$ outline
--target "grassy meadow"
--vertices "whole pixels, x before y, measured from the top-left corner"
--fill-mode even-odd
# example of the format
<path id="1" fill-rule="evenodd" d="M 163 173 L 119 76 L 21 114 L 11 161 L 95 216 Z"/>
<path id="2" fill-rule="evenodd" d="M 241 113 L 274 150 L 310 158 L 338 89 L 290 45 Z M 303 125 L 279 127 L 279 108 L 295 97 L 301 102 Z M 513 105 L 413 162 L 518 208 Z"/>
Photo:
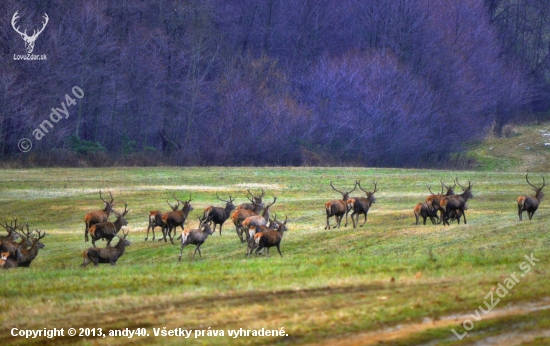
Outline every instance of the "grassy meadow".
<path id="1" fill-rule="evenodd" d="M 80 344 L 84 345 L 125 344 L 224 344 L 245 345 L 300 344 L 355 345 L 437 345 L 516 344 L 531 345 L 550 344 L 549 248 L 550 205 L 544 200 L 532 221 L 518 222 L 516 197 L 531 191 L 521 172 L 447 171 L 351 168 L 120 168 L 0 170 L 1 220 L 28 219 L 31 227 L 46 231 L 45 247 L 29 268 L 0 271 L 2 310 L 0 317 L 0 338 L 8 345 Z M 245 245 L 241 244 L 229 219 L 221 237 L 217 231 L 202 247 L 203 257 L 191 262 L 194 246 L 185 247 L 182 261 L 178 263 L 179 246 L 157 241 L 144 241 L 149 209 L 169 209 L 165 202 L 175 192 L 180 199 L 187 199 L 191 193 L 193 209 L 186 225 L 196 227 L 204 206 L 224 204 L 215 197 L 236 196 L 236 204 L 244 202 L 247 187 L 257 192 L 261 186 L 267 190 L 266 201 L 279 197 L 272 209 L 280 220 L 289 215 L 288 230 L 282 242 L 283 259 L 272 248 L 271 255 L 245 258 Z M 97 191 L 111 191 L 117 202 L 127 201 L 130 210 L 128 217 L 131 245 L 116 266 L 82 267 L 82 252 L 92 244 L 84 242 L 84 213 L 102 207 Z M 474 198 L 468 202 L 467 225 L 415 225 L 412 208 L 428 195 L 426 183 L 437 189 L 440 179 L 449 184 L 457 176 L 462 184 L 472 181 Z M 328 186 L 331 179 L 338 189 L 350 189 L 357 178 L 370 190 L 374 180 L 380 188 L 365 227 L 354 229 L 350 226 L 325 231 L 324 202 L 341 197 Z M 454 328 L 460 335 L 465 331 L 462 324 L 485 300 L 485 296 L 513 273 L 521 273 L 519 266 L 531 252 L 539 261 L 500 301 L 493 311 L 476 324 L 461 342 L 450 331 Z M 11 330 L 54 328 L 100 328 L 104 330 L 146 328 L 150 337 L 67 337 L 27 339 L 11 336 Z M 224 337 L 154 337 L 152 328 L 224 330 Z M 284 327 L 287 337 L 229 337 L 227 329 L 278 329 Z M 540 183 L 540 174 L 532 174 L 531 181 Z M 364 194 L 357 189 L 352 196 Z"/>

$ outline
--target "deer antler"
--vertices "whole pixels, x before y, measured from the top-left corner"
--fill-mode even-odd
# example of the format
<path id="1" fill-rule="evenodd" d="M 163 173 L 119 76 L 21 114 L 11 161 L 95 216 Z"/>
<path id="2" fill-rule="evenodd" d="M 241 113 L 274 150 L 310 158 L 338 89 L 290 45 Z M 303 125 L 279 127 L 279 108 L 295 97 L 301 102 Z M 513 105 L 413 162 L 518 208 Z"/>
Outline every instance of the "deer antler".
<path id="1" fill-rule="evenodd" d="M 330 181 L 330 185 L 332 188 L 334 190 L 338 192 L 343 195 L 345 194 L 343 192 L 338 190 L 333 186 L 332 181 Z"/>
<path id="2" fill-rule="evenodd" d="M 431 194 L 433 195 L 436 193 L 433 193 L 429 185 L 426 185 L 428 188 Z"/>
<path id="3" fill-rule="evenodd" d="M 357 187 L 357 180 L 356 182 L 353 189 L 348 192 L 348 194 L 349 194 L 354 191 Z"/>
<path id="4" fill-rule="evenodd" d="M 270 208 L 274 203 L 275 205 L 275 203 L 277 199 L 277 197 L 273 196 L 274 198 L 273 202 L 270 204 L 265 208 L 266 210 Z"/>
<path id="5" fill-rule="evenodd" d="M 168 198 L 166 201 L 168 205 L 169 205 L 172 210 L 176 210 L 179 206 L 180 205 L 179 201 L 176 205 L 172 205 L 168 202 Z"/>
<path id="6" fill-rule="evenodd" d="M 378 191 L 377 184 L 377 183 L 373 181 L 374 187 L 374 189 L 372 193 L 373 194 Z"/>

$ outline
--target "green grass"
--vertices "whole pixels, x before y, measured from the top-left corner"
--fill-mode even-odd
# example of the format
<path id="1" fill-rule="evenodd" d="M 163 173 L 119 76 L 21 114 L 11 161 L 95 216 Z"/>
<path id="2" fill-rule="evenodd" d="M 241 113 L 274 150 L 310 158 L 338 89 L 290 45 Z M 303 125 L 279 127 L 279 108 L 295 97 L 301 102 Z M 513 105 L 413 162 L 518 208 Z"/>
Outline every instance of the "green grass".
<path id="1" fill-rule="evenodd" d="M 341 341 L 346 344 L 360 333 L 378 332 L 397 325 L 420 323 L 426 318 L 436 320 L 452 314 L 470 314 L 483 303 L 486 293 L 513 272 L 520 272 L 518 266 L 531 251 L 541 261 L 502 299 L 497 309 L 543 301 L 548 297 L 550 249 L 548 226 L 550 211 L 544 200 L 532 221 L 518 222 L 516 202 L 517 195 L 531 192 L 522 172 L 464 172 L 387 169 L 341 168 L 211 168 L 37 169 L 0 171 L 1 222 L 15 216 L 48 233 L 43 242 L 47 245 L 29 269 L 0 271 L 2 307 L 0 337 L 8 344 L 160 344 L 182 344 L 182 338 L 153 336 L 152 328 L 217 329 L 285 329 L 288 337 L 206 337 L 186 341 L 191 344 L 303 344 Z M 182 262 L 178 264 L 179 246 L 144 240 L 149 209 L 169 209 L 165 202 L 175 192 L 181 200 L 192 194 L 194 208 L 187 224 L 195 227 L 204 206 L 223 204 L 215 198 L 232 194 L 242 204 L 248 186 L 257 192 L 260 186 L 267 189 L 267 198 L 279 196 L 273 208 L 279 219 L 289 216 L 289 229 L 282 241 L 283 259 L 273 250 L 270 257 L 245 258 L 245 247 L 240 244 L 230 221 L 225 224 L 223 236 L 216 233 L 203 246 L 203 259 L 191 260 L 193 247 L 185 248 Z M 128 215 L 131 245 L 116 267 L 80 268 L 83 251 L 92 244 L 84 242 L 84 213 L 101 207 L 98 189 L 111 190 L 117 202 L 126 201 L 131 210 Z M 472 181 L 474 199 L 468 202 L 467 223 L 448 227 L 415 225 L 412 208 L 427 196 L 426 184 L 450 183 L 457 175 L 462 183 Z M 548 328 L 548 314 L 546 310 L 478 322 L 469 337 L 459 342 L 449 329 L 463 330 L 459 321 L 449 326 L 421 331 L 397 340 L 394 344 L 467 344 L 482 338 L 507 333 L 513 328 L 535 334 Z M 380 190 L 365 227 L 325 230 L 324 202 L 340 197 L 327 184 L 332 180 L 337 188 L 348 189 L 360 178 L 363 187 L 371 187 L 374 179 Z M 9 336 L 13 327 L 21 329 L 99 327 L 104 330 L 146 327 L 151 337 L 22 339 Z"/>

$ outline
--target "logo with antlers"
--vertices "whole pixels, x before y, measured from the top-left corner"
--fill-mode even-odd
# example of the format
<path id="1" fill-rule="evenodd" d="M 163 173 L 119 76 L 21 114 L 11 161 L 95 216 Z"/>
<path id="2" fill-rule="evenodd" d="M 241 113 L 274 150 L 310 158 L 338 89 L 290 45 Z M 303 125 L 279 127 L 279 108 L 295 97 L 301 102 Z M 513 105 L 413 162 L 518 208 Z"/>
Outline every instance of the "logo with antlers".
<path id="1" fill-rule="evenodd" d="M 13 15 L 11 23 L 13 28 L 17 33 L 21 35 L 22 38 L 25 42 L 25 46 L 27 53 L 31 54 L 33 51 L 35 45 L 35 41 L 45 28 L 49 20 L 49 18 L 45 12 L 44 15 L 44 22 L 42 22 L 43 26 L 40 30 L 33 30 L 33 34 L 30 36 L 27 35 L 26 30 L 22 33 L 16 25 L 17 19 L 19 18 L 17 10 L 16 13 Z"/>

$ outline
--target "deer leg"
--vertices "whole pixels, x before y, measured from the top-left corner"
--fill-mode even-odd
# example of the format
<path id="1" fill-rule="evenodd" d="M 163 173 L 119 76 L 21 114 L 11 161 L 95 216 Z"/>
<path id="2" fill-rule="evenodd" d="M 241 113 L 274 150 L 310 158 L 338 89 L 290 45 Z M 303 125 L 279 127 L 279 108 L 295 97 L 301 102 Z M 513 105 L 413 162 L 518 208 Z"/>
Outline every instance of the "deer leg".
<path id="1" fill-rule="evenodd" d="M 329 216 L 327 212 L 327 217 L 326 221 L 325 230 L 330 229 L 329 218 Z"/>
<path id="2" fill-rule="evenodd" d="M 462 215 L 464 219 L 464 224 L 467 224 L 465 212 L 464 210 L 460 210 L 462 211 Z M 460 219 L 458 217 L 457 221 L 459 225 L 460 223 Z"/>
<path id="3" fill-rule="evenodd" d="M 367 213 L 365 213 L 364 216 L 364 220 L 363 224 L 359 227 L 363 227 L 367 221 Z M 357 222 L 359 217 L 360 216 L 357 216 Z"/>
<path id="4" fill-rule="evenodd" d="M 182 256 L 183 248 L 189 244 L 186 243 L 182 243 L 180 250 L 180 254 L 178 258 L 178 261 L 181 261 Z"/>
<path id="5" fill-rule="evenodd" d="M 199 255 L 202 260 L 202 255 L 200 247 L 202 244 L 201 244 L 199 245 L 198 245 L 196 250 L 198 250 Z"/>
<path id="6" fill-rule="evenodd" d="M 88 223 L 85 223 L 85 242 L 88 242 L 89 238 L 88 237 L 88 232 L 89 228 Z"/>
<path id="7" fill-rule="evenodd" d="M 345 217 L 345 223 L 344 227 L 347 227 L 348 219 L 348 215 L 349 211 L 350 210 L 346 210 Z M 346 208 L 347 209 L 347 205 Z"/>
<path id="8" fill-rule="evenodd" d="M 280 245 L 278 244 L 277 243 L 276 247 L 278 251 L 278 253 L 279 253 L 281 257 L 283 257 L 281 252 L 280 249 Z"/>
<path id="9" fill-rule="evenodd" d="M 258 252 L 262 249 L 263 249 L 263 245 L 261 243 L 256 250 L 255 254 L 257 255 L 255 256 L 258 256 Z"/>
<path id="10" fill-rule="evenodd" d="M 518 204 L 518 213 L 519 221 L 522 221 L 522 211 L 520 206 Z"/>
<path id="11" fill-rule="evenodd" d="M 222 228 L 223 224 L 220 224 L 219 227 L 219 233 L 221 237 L 222 235 Z M 214 224 L 214 229 L 216 225 L 217 224 Z"/>

